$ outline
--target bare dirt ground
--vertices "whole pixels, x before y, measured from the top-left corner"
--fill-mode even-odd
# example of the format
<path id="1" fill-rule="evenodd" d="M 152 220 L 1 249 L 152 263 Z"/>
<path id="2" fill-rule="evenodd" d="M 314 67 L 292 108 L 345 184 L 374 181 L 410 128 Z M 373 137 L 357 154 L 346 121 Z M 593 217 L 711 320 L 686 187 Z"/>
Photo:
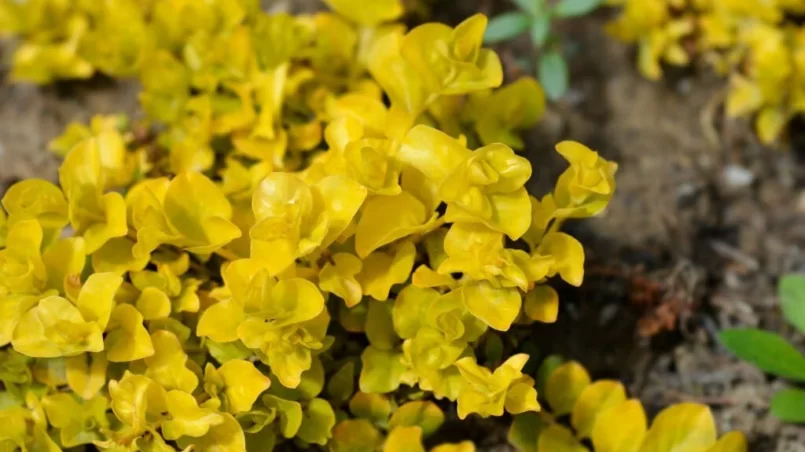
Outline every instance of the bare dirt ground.
<path id="1" fill-rule="evenodd" d="M 783 425 L 768 414 L 768 399 L 783 384 L 732 358 L 714 339 L 718 329 L 735 326 L 757 326 L 780 332 L 802 347 L 805 341 L 782 322 L 775 288 L 778 278 L 785 272 L 805 270 L 805 147 L 795 144 L 787 151 L 765 149 L 756 143 L 744 122 L 725 122 L 713 106 L 724 83 L 702 71 L 670 72 L 663 83 L 652 83 L 638 76 L 630 49 L 604 36 L 602 29 L 607 13 L 561 25 L 572 52 L 572 90 L 563 102 L 552 106 L 544 121 L 529 136 L 528 156 L 535 165 L 533 191 L 544 194 L 564 165 L 550 148 L 562 138 L 582 141 L 619 163 L 617 194 L 605 216 L 570 226 L 588 249 L 587 277 L 583 289 L 562 288 L 563 306 L 559 323 L 535 329 L 544 352 L 559 352 L 584 362 L 596 377 L 620 377 L 651 412 L 678 401 L 697 401 L 711 405 L 721 430 L 740 429 L 749 435 L 751 452 L 805 452 L 805 428 Z M 10 182 L 26 177 L 56 178 L 57 161 L 45 151 L 47 141 L 57 135 L 70 120 L 85 121 L 94 114 L 124 111 L 136 115 L 136 84 L 99 80 L 40 88 L 9 84 L 3 70 L 0 85 L 0 196 Z M 448 7 L 436 1 L 434 18 L 454 24 L 473 12 L 496 13 L 510 8 L 504 1 L 463 0 Z M 511 78 L 519 75 L 515 60 L 531 57 L 529 43 L 520 41 L 499 48 Z M 311 0 L 280 0 L 268 3 L 273 7 L 310 10 Z M 11 52 L 8 43 L 0 47 L 0 58 L 5 69 Z M 706 122 L 713 127 L 703 128 L 702 114 L 709 111 L 715 112 Z M 493 435 L 484 442 L 493 444 L 501 435 Z"/>
<path id="2" fill-rule="evenodd" d="M 786 272 L 802 271 L 805 264 L 805 204 L 803 150 L 795 144 L 782 150 L 765 149 L 756 143 L 746 123 L 725 121 L 716 107 L 723 82 L 703 72 L 668 73 L 665 82 L 653 83 L 642 79 L 635 70 L 632 50 L 604 36 L 601 28 L 607 14 L 564 25 L 570 43 L 578 49 L 573 62 L 573 87 L 567 102 L 556 106 L 533 135 L 531 153 L 550 153 L 550 143 L 569 138 L 587 143 L 619 163 L 617 194 L 605 216 L 575 226 L 575 231 L 588 248 L 587 278 L 581 291 L 566 291 L 563 324 L 549 328 L 556 349 L 584 361 L 598 377 L 620 377 L 653 413 L 672 402 L 697 401 L 711 405 L 721 430 L 738 429 L 749 434 L 751 451 L 805 451 L 805 428 L 783 425 L 767 412 L 770 395 L 784 384 L 733 358 L 716 342 L 715 333 L 724 327 L 755 326 L 777 331 L 801 346 L 804 340 L 783 323 L 775 291 L 778 278 Z"/>

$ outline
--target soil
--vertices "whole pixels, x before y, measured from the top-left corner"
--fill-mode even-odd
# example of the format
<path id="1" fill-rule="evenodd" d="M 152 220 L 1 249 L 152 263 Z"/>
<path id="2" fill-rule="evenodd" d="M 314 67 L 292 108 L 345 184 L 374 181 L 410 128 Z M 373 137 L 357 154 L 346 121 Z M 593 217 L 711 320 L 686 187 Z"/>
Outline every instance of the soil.
<path id="1" fill-rule="evenodd" d="M 621 378 L 652 414 L 673 402 L 696 401 L 712 406 L 720 431 L 739 429 L 749 435 L 751 452 L 805 452 L 805 428 L 781 424 L 767 412 L 771 393 L 786 385 L 733 358 L 714 338 L 720 329 L 738 326 L 755 326 L 776 331 L 802 347 L 805 340 L 782 321 L 775 283 L 783 273 L 805 270 L 805 150 L 796 138 L 774 150 L 758 145 L 747 123 L 722 119 L 719 103 L 724 83 L 703 69 L 667 72 L 664 82 L 647 82 L 635 70 L 633 50 L 603 35 L 606 10 L 593 16 L 559 25 L 572 56 L 572 86 L 565 100 L 550 106 L 545 118 L 528 136 L 528 155 L 535 167 L 532 189 L 537 194 L 547 192 L 564 164 L 552 150 L 553 144 L 565 138 L 584 142 L 619 164 L 617 194 L 602 217 L 570 225 L 568 229 L 586 245 L 588 274 L 582 289 L 561 288 L 562 310 L 558 324 L 535 327 L 543 352 L 557 352 L 581 361 L 599 378 Z M 56 178 L 57 161 L 46 152 L 46 143 L 70 121 L 85 121 L 94 114 L 123 111 L 137 116 L 136 83 L 94 79 L 88 82 L 59 84 L 42 88 L 10 84 L 4 74 L 0 87 L 0 196 L 10 182 L 26 177 Z M 453 24 L 478 11 L 495 14 L 512 7 L 504 1 L 464 0 L 460 2 L 435 2 L 433 18 Z M 518 62 L 534 58 L 528 42 L 520 40 L 499 47 L 509 79 L 523 72 Z M 267 1 L 273 9 L 311 10 L 312 1 Z M 10 43 L 0 46 L 0 60 L 8 63 Z"/>

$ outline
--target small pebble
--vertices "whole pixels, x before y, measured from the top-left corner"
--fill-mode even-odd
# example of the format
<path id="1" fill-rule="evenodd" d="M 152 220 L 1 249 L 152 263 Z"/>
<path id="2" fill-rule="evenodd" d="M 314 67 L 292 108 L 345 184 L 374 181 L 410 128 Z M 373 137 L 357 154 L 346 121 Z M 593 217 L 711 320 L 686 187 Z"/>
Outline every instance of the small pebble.
<path id="1" fill-rule="evenodd" d="M 751 171 L 741 166 L 735 165 L 728 165 L 723 171 L 723 180 L 730 188 L 743 188 L 749 186 L 754 181 L 755 177 Z"/>

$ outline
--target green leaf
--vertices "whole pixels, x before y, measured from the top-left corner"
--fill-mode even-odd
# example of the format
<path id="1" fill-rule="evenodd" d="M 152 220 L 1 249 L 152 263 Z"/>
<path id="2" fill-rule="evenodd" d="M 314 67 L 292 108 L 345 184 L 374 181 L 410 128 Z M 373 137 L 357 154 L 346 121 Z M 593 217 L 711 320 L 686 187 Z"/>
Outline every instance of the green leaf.
<path id="1" fill-rule="evenodd" d="M 495 43 L 510 39 L 522 33 L 528 29 L 531 19 L 527 14 L 519 12 L 508 12 L 495 17 L 490 20 L 487 27 L 484 39 L 485 43 Z"/>
<path id="2" fill-rule="evenodd" d="M 805 334 L 805 275 L 790 274 L 782 277 L 778 286 L 778 291 L 781 303 L 783 313 L 786 319 L 802 333 Z"/>
<path id="3" fill-rule="evenodd" d="M 539 61 L 538 74 L 539 79 L 549 99 L 556 100 L 562 97 L 568 89 L 568 69 L 565 61 L 562 55 L 555 51 L 551 51 L 542 55 Z"/>
<path id="4" fill-rule="evenodd" d="M 549 355 L 544 359 L 537 372 L 535 380 L 535 386 L 539 394 L 545 394 L 547 382 L 553 372 L 565 362 L 565 359 L 559 355 Z"/>
<path id="5" fill-rule="evenodd" d="M 508 433 L 508 440 L 519 452 L 537 452 L 538 439 L 540 434 L 548 425 L 538 413 L 532 412 L 527 412 L 515 416 L 510 426 Z"/>
<path id="6" fill-rule="evenodd" d="M 521 10 L 531 14 L 536 15 L 544 9 L 544 0 L 512 0 L 515 5 Z"/>
<path id="7" fill-rule="evenodd" d="M 736 329 L 724 330 L 719 334 L 719 338 L 723 345 L 739 357 L 753 364 L 765 372 L 782 377 L 805 382 L 805 357 L 790 344 L 779 336 L 773 333 L 757 329 L 748 329 Z"/>
<path id="8" fill-rule="evenodd" d="M 551 29 L 551 20 L 550 16 L 544 15 L 534 19 L 530 29 L 530 35 L 534 46 L 540 48 L 547 42 Z"/>
<path id="9" fill-rule="evenodd" d="M 772 414 L 781 420 L 786 422 L 805 423 L 805 390 L 797 389 L 784 389 L 775 393 L 771 401 L 771 410 Z"/>
<path id="10" fill-rule="evenodd" d="M 601 4 L 601 0 L 560 0 L 554 8 L 553 13 L 558 17 L 566 18 L 582 16 L 591 12 L 597 8 Z"/>

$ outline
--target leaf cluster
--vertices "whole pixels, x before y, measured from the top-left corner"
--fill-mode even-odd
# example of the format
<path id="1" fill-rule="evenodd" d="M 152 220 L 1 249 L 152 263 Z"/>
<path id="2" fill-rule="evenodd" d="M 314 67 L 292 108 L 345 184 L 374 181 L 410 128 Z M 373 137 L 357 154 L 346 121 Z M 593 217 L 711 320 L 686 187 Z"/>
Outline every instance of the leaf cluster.
<path id="1" fill-rule="evenodd" d="M 583 282 L 584 247 L 560 229 L 566 221 L 600 214 L 614 194 L 616 165 L 580 143 L 567 141 L 555 146 L 568 165 L 551 192 L 535 198 L 526 189 L 533 168 L 513 150 L 525 146 L 518 132 L 538 121 L 545 103 L 538 82 L 526 78 L 503 88 L 499 56 L 482 46 L 487 19 L 477 14 L 453 28 L 433 22 L 408 30 L 397 21 L 404 9 L 398 0 L 327 0 L 333 11 L 304 16 L 264 13 L 250 0 L 85 1 L 35 0 L 2 2 L 2 25 L 21 37 L 14 77 L 41 83 L 102 72 L 116 77 L 137 76 L 141 84 L 140 102 L 147 120 L 135 124 L 120 115 L 98 116 L 88 124 L 73 123 L 50 146 L 63 159 L 57 183 L 33 178 L 14 185 L 3 195 L 0 218 L 0 400 L 2 450 L 55 450 L 89 445 L 114 451 L 269 450 L 282 442 L 340 450 L 418 450 L 445 417 L 433 399 L 455 404 L 460 418 L 539 410 L 533 377 L 524 370 L 528 355 L 501 352 L 498 360 L 477 362 L 475 348 L 519 325 L 556 321 L 559 300 L 550 280 L 558 277 L 575 286 Z M 438 451 L 472 451 L 472 443 L 437 446 Z"/>

